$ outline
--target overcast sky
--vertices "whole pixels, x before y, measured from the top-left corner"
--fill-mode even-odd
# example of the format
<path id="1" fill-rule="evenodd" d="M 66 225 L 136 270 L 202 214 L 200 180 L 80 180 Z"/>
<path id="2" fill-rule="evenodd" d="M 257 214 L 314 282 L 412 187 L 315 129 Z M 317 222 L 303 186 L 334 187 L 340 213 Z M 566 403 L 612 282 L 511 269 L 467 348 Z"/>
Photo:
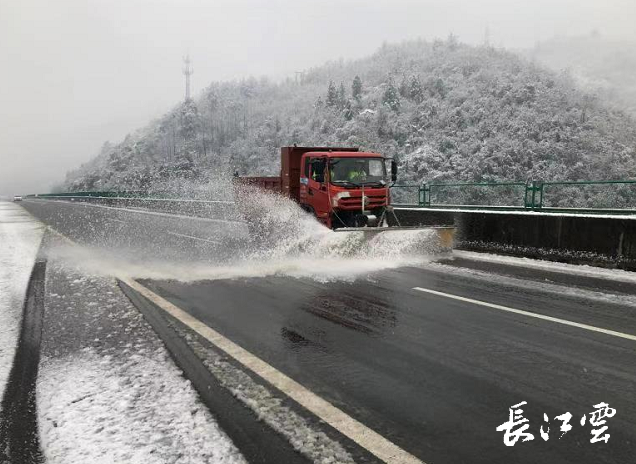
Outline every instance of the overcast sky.
<path id="1" fill-rule="evenodd" d="M 93 157 L 105 140 L 118 141 L 129 132 L 147 123 L 183 98 L 182 55 L 190 53 L 194 65 L 193 86 L 195 94 L 211 81 L 262 75 L 281 77 L 331 59 L 364 57 L 386 41 L 393 42 L 420 37 L 430 39 L 454 33 L 464 42 L 481 43 L 487 26 L 494 45 L 520 48 L 532 46 L 536 41 L 559 35 L 586 34 L 596 28 L 604 35 L 633 39 L 636 0 L 206 0 L 0 0 L 0 195 L 45 191 L 55 182 L 62 180 L 66 171 Z"/>

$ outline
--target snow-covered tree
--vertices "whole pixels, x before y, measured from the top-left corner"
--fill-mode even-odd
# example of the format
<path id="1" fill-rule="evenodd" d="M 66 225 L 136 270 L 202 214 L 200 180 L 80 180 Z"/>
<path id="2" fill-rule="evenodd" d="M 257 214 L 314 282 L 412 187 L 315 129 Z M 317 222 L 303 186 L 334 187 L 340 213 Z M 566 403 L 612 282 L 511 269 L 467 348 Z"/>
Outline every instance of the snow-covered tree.
<path id="1" fill-rule="evenodd" d="M 292 81 L 273 82 L 267 79 L 212 83 L 199 98 L 178 106 L 118 143 L 106 144 L 95 159 L 67 175 L 66 189 L 172 188 L 188 179 L 204 179 L 220 169 L 231 173 L 236 168 L 243 174 L 275 175 L 279 169 L 279 147 L 294 143 L 320 146 L 349 144 L 400 158 L 404 180 L 416 183 L 426 180 L 482 181 L 540 179 L 548 180 L 601 179 L 636 177 L 636 123 L 624 113 L 606 105 L 602 97 L 592 97 L 577 87 L 570 75 L 548 71 L 509 52 L 489 47 L 474 47 L 446 41 L 427 42 L 421 40 L 394 45 L 386 44 L 371 57 L 347 63 L 337 61 L 307 71 L 301 87 Z M 576 201 L 592 203 L 607 199 L 618 205 L 632 199 L 636 207 L 636 194 L 617 190 L 611 195 L 585 191 Z M 351 98 L 341 103 L 343 91 L 333 82 L 351 82 Z M 407 76 L 403 98 L 390 76 Z M 560 202 L 574 201 L 575 195 L 567 192 L 549 201 Z"/>
<path id="2" fill-rule="evenodd" d="M 392 78 L 390 78 L 386 85 L 382 98 L 382 103 L 392 110 L 394 111 L 398 111 L 401 105 L 400 98 L 398 90 L 395 86 L 394 82 Z"/>
<path id="3" fill-rule="evenodd" d="M 363 86 L 361 78 L 357 75 L 356 75 L 353 80 L 352 85 L 352 97 L 359 103 L 362 97 L 362 92 Z"/>
<path id="4" fill-rule="evenodd" d="M 338 102 L 338 107 L 343 109 L 347 101 L 345 89 L 344 84 L 341 82 L 340 86 L 339 86 L 337 98 Z"/>
<path id="5" fill-rule="evenodd" d="M 423 88 L 419 79 L 417 76 L 412 76 L 410 80 L 409 86 L 408 93 L 409 98 L 419 104 L 424 100 L 424 93 Z"/>
<path id="6" fill-rule="evenodd" d="M 338 104 L 338 91 L 337 91 L 335 83 L 331 80 L 329 83 L 326 99 L 326 105 L 329 107 L 336 107 Z"/>

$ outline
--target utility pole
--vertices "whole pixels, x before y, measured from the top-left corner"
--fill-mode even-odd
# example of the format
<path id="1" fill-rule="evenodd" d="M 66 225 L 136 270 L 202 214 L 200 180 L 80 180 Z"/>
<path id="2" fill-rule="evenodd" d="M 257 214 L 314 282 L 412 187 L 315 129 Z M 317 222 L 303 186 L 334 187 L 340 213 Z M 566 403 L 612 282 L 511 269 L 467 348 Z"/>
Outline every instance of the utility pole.
<path id="1" fill-rule="evenodd" d="M 190 84 L 190 77 L 193 73 L 193 69 L 192 69 L 189 55 L 186 55 L 183 59 L 184 64 L 183 71 L 184 76 L 185 74 L 186 81 L 185 100 L 188 101 L 191 99 Z"/>

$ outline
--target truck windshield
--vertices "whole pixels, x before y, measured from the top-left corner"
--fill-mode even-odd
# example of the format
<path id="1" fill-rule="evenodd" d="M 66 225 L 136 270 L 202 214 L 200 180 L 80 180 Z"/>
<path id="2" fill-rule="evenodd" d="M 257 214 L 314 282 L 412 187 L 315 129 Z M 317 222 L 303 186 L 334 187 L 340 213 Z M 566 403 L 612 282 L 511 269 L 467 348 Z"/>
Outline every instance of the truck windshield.
<path id="1" fill-rule="evenodd" d="M 346 158 L 332 158 L 329 165 L 331 182 L 335 184 L 343 184 L 366 185 L 376 184 L 385 185 L 386 173 L 385 163 L 383 158 L 366 158 L 348 157 Z"/>

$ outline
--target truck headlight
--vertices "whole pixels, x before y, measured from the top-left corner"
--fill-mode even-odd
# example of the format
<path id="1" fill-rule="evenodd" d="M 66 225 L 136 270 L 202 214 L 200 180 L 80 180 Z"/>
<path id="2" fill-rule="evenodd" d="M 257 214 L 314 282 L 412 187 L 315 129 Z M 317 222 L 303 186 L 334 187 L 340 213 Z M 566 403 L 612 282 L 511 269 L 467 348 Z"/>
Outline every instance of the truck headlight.
<path id="1" fill-rule="evenodd" d="M 341 192 L 337 193 L 333 198 L 332 196 L 332 205 L 333 207 L 337 207 L 338 205 L 338 201 L 343 198 L 347 198 L 351 197 L 350 192 L 346 191 L 345 192 Z"/>

